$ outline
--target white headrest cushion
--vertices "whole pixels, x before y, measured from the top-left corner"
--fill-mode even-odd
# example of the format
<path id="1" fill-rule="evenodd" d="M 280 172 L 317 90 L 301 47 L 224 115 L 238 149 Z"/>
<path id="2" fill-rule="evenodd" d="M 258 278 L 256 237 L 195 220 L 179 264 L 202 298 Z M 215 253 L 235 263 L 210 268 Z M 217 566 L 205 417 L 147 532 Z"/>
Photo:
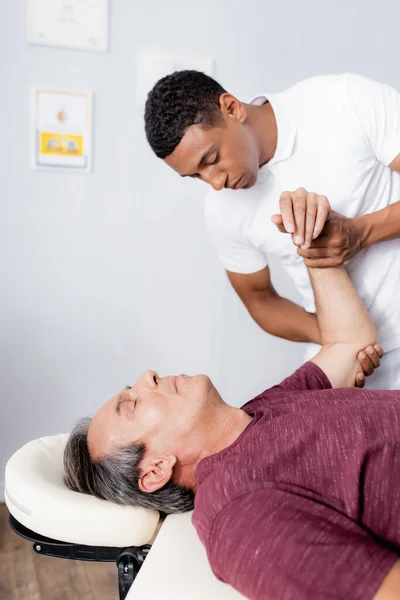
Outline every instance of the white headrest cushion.
<path id="1" fill-rule="evenodd" d="M 133 545 L 138 546 L 148 543 L 153 536 L 159 520 L 159 512 L 137 507 L 122 506 L 69 490 L 64 483 L 63 456 L 68 434 L 61 434 L 32 441 L 25 445 L 10 458 L 6 467 L 5 482 L 5 500 L 11 514 L 23 525 L 34 532 L 53 539 L 72 543 L 95 546 L 122 547 Z"/>

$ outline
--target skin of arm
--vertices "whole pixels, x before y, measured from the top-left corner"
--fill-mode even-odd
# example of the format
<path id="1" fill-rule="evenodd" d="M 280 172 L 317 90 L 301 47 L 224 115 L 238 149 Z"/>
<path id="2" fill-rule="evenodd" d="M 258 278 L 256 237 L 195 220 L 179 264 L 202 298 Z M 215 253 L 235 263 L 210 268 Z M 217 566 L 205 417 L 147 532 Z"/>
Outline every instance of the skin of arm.
<path id="1" fill-rule="evenodd" d="M 344 267 L 340 266 L 328 269 L 320 268 L 308 268 L 314 292 L 316 302 L 318 323 L 320 331 L 322 348 L 320 352 L 311 360 L 325 372 L 333 387 L 348 387 L 353 386 L 360 368 L 357 355 L 361 349 L 376 343 L 377 334 L 375 326 Z"/>
<path id="2" fill-rule="evenodd" d="M 320 336 L 316 316 L 306 311 L 301 307 L 287 299 L 280 296 L 272 286 L 269 268 L 267 267 L 256 273 L 246 275 L 226 271 L 230 282 L 241 299 L 252 317 L 262 329 L 271 334 L 289 340 L 300 342 L 311 342 L 320 343 Z"/>
<path id="3" fill-rule="evenodd" d="M 356 226 L 361 230 L 361 240 L 360 249 L 368 247 L 375 243 L 395 239 L 400 237 L 400 201 L 384 208 L 374 213 L 363 215 L 354 219 Z"/>
<path id="4" fill-rule="evenodd" d="M 382 583 L 378 591 L 374 596 L 373 600 L 400 600 L 400 561 L 396 561 L 396 562 L 393 566 L 389 571 Z"/>

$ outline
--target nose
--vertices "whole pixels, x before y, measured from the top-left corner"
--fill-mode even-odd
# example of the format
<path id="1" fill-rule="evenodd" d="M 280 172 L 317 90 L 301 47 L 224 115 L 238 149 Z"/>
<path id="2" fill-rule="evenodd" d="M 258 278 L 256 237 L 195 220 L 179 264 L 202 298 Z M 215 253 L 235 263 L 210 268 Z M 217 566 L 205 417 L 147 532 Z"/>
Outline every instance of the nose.
<path id="1" fill-rule="evenodd" d="M 224 188 L 227 178 L 227 176 L 222 170 L 213 169 L 203 176 L 207 182 L 212 186 L 214 190 L 219 191 Z"/>
<path id="2" fill-rule="evenodd" d="M 135 392 L 139 393 L 140 389 L 153 389 L 157 387 L 157 385 L 154 379 L 156 376 L 156 381 L 159 379 L 158 374 L 153 370 L 149 369 L 142 374 L 137 381 L 134 387 L 135 388 Z"/>

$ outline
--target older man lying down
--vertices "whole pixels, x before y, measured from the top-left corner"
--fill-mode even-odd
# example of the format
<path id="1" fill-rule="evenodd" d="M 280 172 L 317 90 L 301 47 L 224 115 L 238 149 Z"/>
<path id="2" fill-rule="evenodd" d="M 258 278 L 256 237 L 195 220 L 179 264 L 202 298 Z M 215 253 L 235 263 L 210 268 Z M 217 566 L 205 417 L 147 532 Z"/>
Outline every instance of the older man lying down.
<path id="1" fill-rule="evenodd" d="M 103 406 L 92 419 L 81 422 L 72 433 L 65 454 L 66 481 L 70 488 L 117 502 L 153 507 L 168 513 L 192 509 L 194 499 L 193 523 L 206 550 L 214 574 L 251 599 L 276 600 L 318 600 L 323 599 L 394 600 L 400 597 L 400 391 L 372 391 L 353 388 L 355 380 L 362 377 L 357 356 L 360 350 L 376 343 L 376 331 L 343 266 L 329 269 L 310 269 L 323 345 L 318 354 L 282 383 L 260 394 L 240 409 L 226 404 L 206 375 L 161 378 L 153 371 L 148 371 L 132 386 L 123 390 Z M 370 358 L 377 366 L 381 349 L 376 345 Z M 359 355 L 364 362 L 366 353 Z"/>

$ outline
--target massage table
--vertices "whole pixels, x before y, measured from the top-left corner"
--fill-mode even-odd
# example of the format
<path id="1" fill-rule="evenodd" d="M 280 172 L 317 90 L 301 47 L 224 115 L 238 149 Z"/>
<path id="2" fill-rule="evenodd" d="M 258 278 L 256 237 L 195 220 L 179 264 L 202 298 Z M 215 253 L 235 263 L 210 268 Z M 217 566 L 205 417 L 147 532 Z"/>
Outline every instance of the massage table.
<path id="1" fill-rule="evenodd" d="M 204 549 L 191 522 L 191 512 L 173 515 L 161 520 L 159 512 L 138 507 L 122 506 L 69 490 L 63 482 L 63 454 L 68 435 L 62 434 L 31 441 L 15 453 L 7 463 L 5 477 L 5 501 L 10 513 L 10 525 L 17 534 L 31 541 L 36 553 L 64 559 L 115 562 L 118 570 L 119 600 L 243 600 L 243 596 L 229 586 L 219 581 L 212 572 Z"/>

